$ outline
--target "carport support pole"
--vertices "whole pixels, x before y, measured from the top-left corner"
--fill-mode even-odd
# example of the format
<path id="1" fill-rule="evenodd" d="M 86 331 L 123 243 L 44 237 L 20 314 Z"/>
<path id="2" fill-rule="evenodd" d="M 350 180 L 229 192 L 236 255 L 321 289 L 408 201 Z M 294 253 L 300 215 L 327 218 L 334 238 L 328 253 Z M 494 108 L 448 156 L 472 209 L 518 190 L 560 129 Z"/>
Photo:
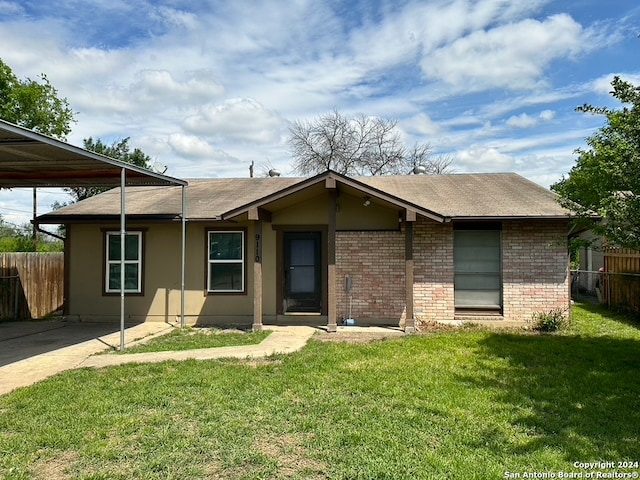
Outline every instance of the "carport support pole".
<path id="1" fill-rule="evenodd" d="M 125 224 L 126 216 L 125 190 L 126 178 L 126 170 L 122 167 L 121 174 L 121 211 L 120 222 L 121 226 L 120 231 L 120 350 L 125 351 L 125 268 L 125 260 L 126 222 Z"/>
<path id="2" fill-rule="evenodd" d="M 185 287 L 186 265 L 186 193 L 186 187 L 182 185 L 182 208 L 181 231 L 181 328 L 186 328 L 185 313 Z"/>

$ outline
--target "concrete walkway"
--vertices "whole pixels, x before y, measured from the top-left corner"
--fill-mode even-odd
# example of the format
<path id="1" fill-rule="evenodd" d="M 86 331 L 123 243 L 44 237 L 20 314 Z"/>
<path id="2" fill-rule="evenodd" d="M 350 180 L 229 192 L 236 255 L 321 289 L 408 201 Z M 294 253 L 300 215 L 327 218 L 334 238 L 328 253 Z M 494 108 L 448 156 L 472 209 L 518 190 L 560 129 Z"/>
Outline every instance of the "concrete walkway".
<path id="1" fill-rule="evenodd" d="M 0 396 L 19 388 L 31 385 L 66 370 L 89 367 L 98 368 L 128 363 L 155 363 L 171 360 L 231 358 L 246 358 L 263 357 L 279 353 L 290 353 L 301 349 L 313 334 L 319 330 L 312 327 L 295 326 L 297 327 L 265 326 L 265 328 L 274 332 L 258 345 L 213 348 L 183 351 L 128 354 L 94 355 L 109 349 L 119 348 L 120 332 L 115 333 L 35 356 L 0 367 Z M 127 329 L 125 333 L 126 345 L 131 346 L 167 332 L 175 327 L 165 323 L 155 322 L 146 322 Z"/>
<path id="2" fill-rule="evenodd" d="M 237 358 L 244 359 L 259 358 L 281 353 L 286 354 L 300 350 L 316 332 L 323 332 L 322 328 L 303 326 L 269 326 L 265 324 L 264 329 L 272 332 L 264 341 L 256 345 L 251 345 L 179 351 L 172 351 L 131 354 L 116 354 L 94 355 L 109 349 L 118 349 L 120 344 L 120 331 L 114 333 L 38 355 L 0 367 L 0 396 L 16 389 L 31 385 L 64 371 L 79 368 L 101 368 L 130 363 L 157 363 L 172 360 L 206 360 L 224 358 Z M 143 343 L 154 337 L 167 333 L 176 327 L 165 323 L 157 322 L 146 322 L 126 329 L 125 334 L 126 346 L 132 346 L 138 343 Z M 338 332 L 327 335 L 340 335 L 341 333 L 358 336 L 375 334 L 387 336 L 404 335 L 402 331 L 395 328 L 373 327 L 346 327 L 338 326 Z"/>
<path id="3" fill-rule="evenodd" d="M 291 353 L 301 349 L 318 330 L 312 327 L 304 326 L 267 326 L 263 328 L 272 332 L 264 341 L 259 344 L 240 346 L 235 346 L 177 351 L 156 352 L 120 355 L 114 354 L 89 357 L 78 366 L 100 368 L 128 363 L 157 363 L 172 360 L 186 360 L 190 359 L 205 360 L 224 358 L 241 358 L 239 359 L 265 357 L 279 353 Z"/>

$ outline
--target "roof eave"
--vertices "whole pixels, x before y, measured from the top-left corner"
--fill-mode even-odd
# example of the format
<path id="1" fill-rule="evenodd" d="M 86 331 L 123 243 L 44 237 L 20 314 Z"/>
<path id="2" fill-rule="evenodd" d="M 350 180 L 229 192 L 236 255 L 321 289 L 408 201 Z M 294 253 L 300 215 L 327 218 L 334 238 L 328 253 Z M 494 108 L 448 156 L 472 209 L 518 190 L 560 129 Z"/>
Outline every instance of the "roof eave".
<path id="1" fill-rule="evenodd" d="M 504 216 L 453 216 L 448 218 L 453 221 L 481 221 L 483 220 L 488 221 L 511 220 L 565 220 L 569 221 L 572 218 L 568 215 L 508 215 Z"/>
<path id="2" fill-rule="evenodd" d="M 404 209 L 413 211 L 420 215 L 431 219 L 440 223 L 447 221 L 446 217 L 437 213 L 401 199 L 395 196 L 346 176 L 332 170 L 328 170 L 313 177 L 311 177 L 275 193 L 249 203 L 224 213 L 220 216 L 223 220 L 232 219 L 244 214 L 248 214 L 250 210 L 262 207 L 268 203 L 294 194 L 328 179 L 333 179 L 350 187 L 361 191 L 365 194 L 385 201 Z"/>
<path id="3" fill-rule="evenodd" d="M 116 223 L 120 222 L 120 214 L 90 215 L 64 215 L 46 214 L 36 218 L 32 223 L 43 225 L 66 224 L 93 224 Z M 127 223 L 145 222 L 146 223 L 166 223 L 180 221 L 181 218 L 180 214 L 154 214 L 148 215 L 127 214 Z"/>

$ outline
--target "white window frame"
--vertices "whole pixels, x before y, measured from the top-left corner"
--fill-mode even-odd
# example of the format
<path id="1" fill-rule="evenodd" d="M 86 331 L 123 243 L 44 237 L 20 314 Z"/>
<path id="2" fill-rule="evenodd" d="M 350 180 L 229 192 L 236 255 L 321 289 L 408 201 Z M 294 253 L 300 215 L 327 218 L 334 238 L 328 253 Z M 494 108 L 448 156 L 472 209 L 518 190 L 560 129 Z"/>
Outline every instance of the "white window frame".
<path id="1" fill-rule="evenodd" d="M 126 232 L 126 237 L 136 236 L 138 239 L 138 245 L 137 260 L 127 260 L 125 254 L 125 270 L 127 264 L 134 264 L 138 265 L 138 276 L 135 289 L 125 288 L 125 293 L 142 293 L 143 257 L 142 259 L 143 245 L 143 233 L 140 231 L 130 231 Z M 120 293 L 122 289 L 118 288 L 116 289 L 110 288 L 110 279 L 111 265 L 121 265 L 121 259 L 113 260 L 109 259 L 110 241 L 111 238 L 120 238 L 121 233 L 116 231 L 109 231 L 105 233 L 105 262 L 106 266 L 105 271 L 105 292 L 109 294 Z"/>
<path id="2" fill-rule="evenodd" d="M 224 294 L 241 294 L 246 293 L 246 247 L 245 230 L 207 230 L 207 292 L 215 294 L 223 293 Z M 241 259 L 231 259 L 211 260 L 211 236 L 215 234 L 217 235 L 224 234 L 241 234 Z M 211 275 L 212 267 L 217 264 L 239 264 L 241 267 L 241 287 L 238 289 L 213 289 L 211 285 Z"/>

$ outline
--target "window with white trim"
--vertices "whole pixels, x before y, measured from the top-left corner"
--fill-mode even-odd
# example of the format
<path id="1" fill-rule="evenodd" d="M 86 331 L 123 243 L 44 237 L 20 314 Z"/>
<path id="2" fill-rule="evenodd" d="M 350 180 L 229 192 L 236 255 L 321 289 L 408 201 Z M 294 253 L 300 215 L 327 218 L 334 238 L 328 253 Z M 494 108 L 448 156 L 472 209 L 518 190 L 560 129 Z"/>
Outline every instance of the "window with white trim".
<path id="1" fill-rule="evenodd" d="M 245 231 L 228 231 L 208 231 L 208 292 L 217 293 L 243 293 L 245 290 Z"/>
<path id="2" fill-rule="evenodd" d="M 454 290 L 455 308 L 467 310 L 498 310 L 502 309 L 501 250 L 501 231 L 497 229 L 489 229 L 483 230 L 472 228 L 474 229 L 458 229 L 454 231 L 454 267 L 455 271 Z"/>
<path id="3" fill-rule="evenodd" d="M 142 232 L 127 232 L 125 236 L 125 247 L 124 270 L 125 275 L 124 286 L 125 293 L 142 293 Z M 121 293 L 121 236 L 120 232 L 106 232 L 106 258 L 105 281 L 105 289 L 106 293 Z"/>

